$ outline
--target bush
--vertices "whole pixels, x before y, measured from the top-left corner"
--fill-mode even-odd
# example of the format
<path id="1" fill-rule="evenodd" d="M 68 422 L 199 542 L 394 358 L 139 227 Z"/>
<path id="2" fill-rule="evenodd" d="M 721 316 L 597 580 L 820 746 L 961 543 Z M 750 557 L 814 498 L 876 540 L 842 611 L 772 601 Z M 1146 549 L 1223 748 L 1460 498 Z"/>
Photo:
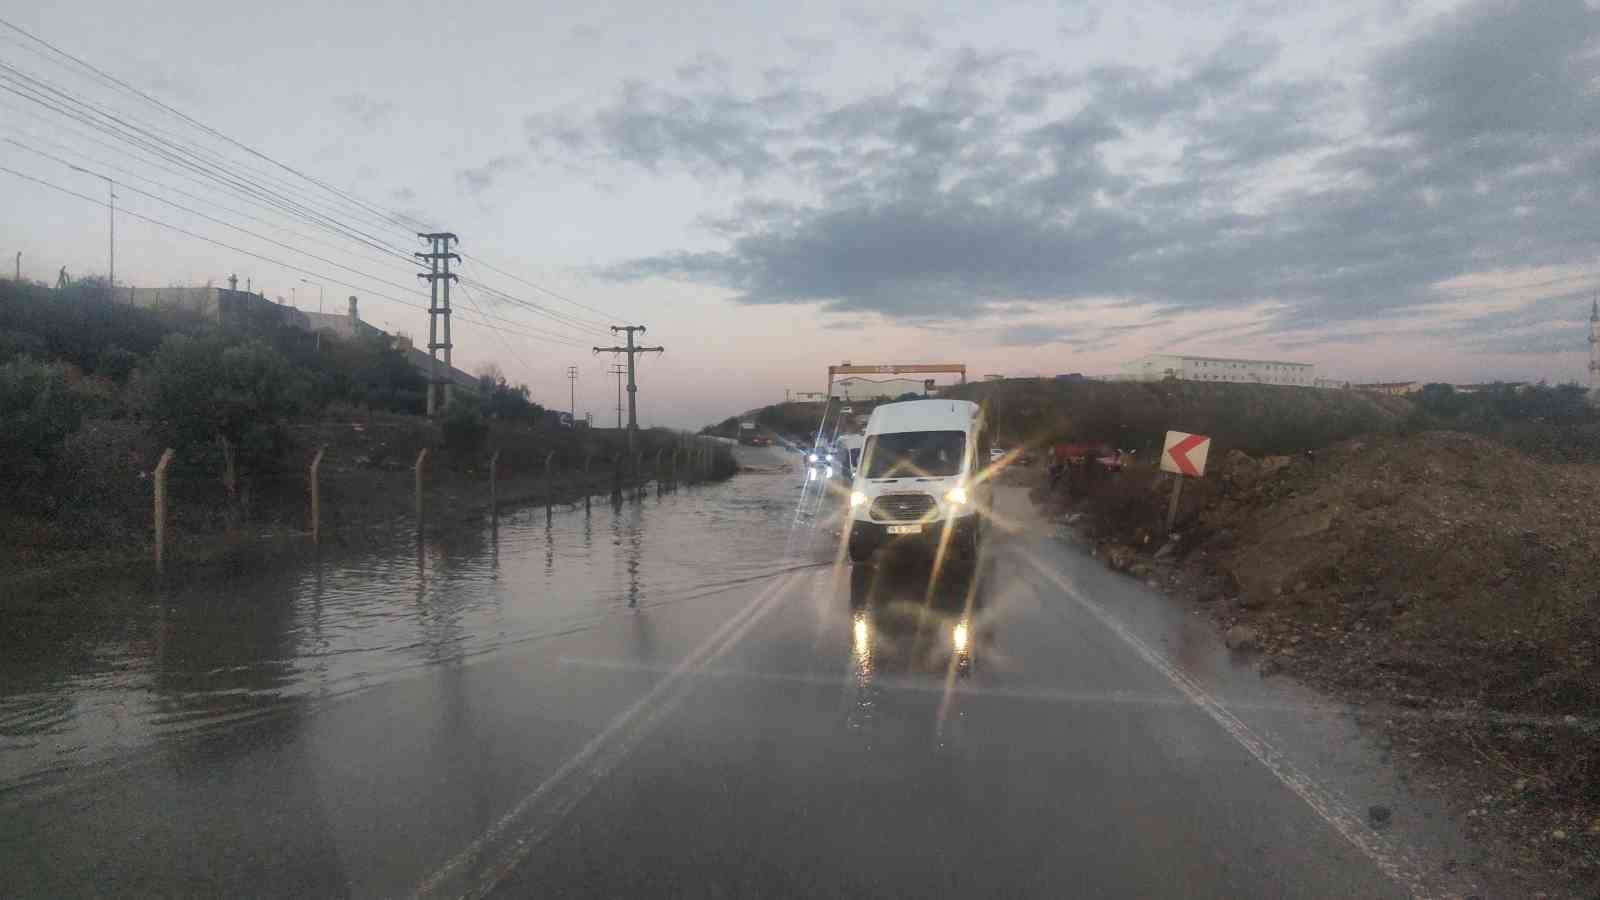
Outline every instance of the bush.
<path id="1" fill-rule="evenodd" d="M 119 385 L 125 384 L 138 362 L 138 356 L 131 351 L 116 345 L 111 345 L 99 353 L 96 359 L 94 370 L 96 374 L 109 379 Z"/>
<path id="2" fill-rule="evenodd" d="M 465 392 L 457 392 L 450 404 L 443 419 L 442 428 L 444 446 L 449 451 L 459 453 L 475 452 L 481 448 L 488 431 L 479 400 L 476 396 Z"/>
<path id="3" fill-rule="evenodd" d="M 37 473 L 45 468 L 60 448 L 65 438 L 79 427 L 82 411 L 81 400 L 70 390 L 64 369 L 23 357 L 0 365 L 0 457 L 6 470 L 4 481 L 16 486 L 20 476 Z"/>
<path id="4" fill-rule="evenodd" d="M 151 412 L 166 423 L 178 443 L 193 452 L 223 437 L 237 447 L 240 461 L 247 467 L 272 468 L 281 457 L 288 443 L 284 419 L 303 410 L 307 392 L 305 380 L 281 355 L 260 341 L 235 342 L 216 334 L 199 337 L 172 335 L 163 341 L 152 362 L 153 387 Z"/>

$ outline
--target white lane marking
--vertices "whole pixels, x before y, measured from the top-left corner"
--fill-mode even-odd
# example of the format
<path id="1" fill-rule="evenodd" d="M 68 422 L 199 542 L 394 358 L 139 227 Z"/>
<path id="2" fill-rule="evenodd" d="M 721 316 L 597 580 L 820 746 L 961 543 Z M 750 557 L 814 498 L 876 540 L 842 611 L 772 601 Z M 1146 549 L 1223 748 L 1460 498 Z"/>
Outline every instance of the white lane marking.
<path id="1" fill-rule="evenodd" d="M 488 866 L 476 880 L 461 887 L 456 897 L 484 897 L 535 849 L 561 821 L 649 733 L 675 708 L 686 692 L 672 693 L 689 673 L 729 651 L 762 618 L 778 605 L 777 600 L 799 576 L 787 572 L 751 601 L 691 653 L 648 692 L 628 708 L 469 845 L 432 872 L 413 892 L 412 898 L 443 896 L 457 877 L 467 875 L 469 868 L 502 841 L 511 840 L 511 847 Z"/>
<path id="2" fill-rule="evenodd" d="M 1141 658 L 1158 671 L 1190 701 L 1204 711 L 1238 743 L 1337 832 L 1369 858 L 1381 871 L 1415 898 L 1429 898 L 1435 895 L 1422 874 L 1424 868 L 1404 850 L 1382 839 L 1367 826 L 1364 820 L 1348 809 L 1332 792 L 1298 769 L 1288 757 L 1255 732 L 1190 676 L 1140 639 L 1098 605 L 1085 597 L 1072 585 L 1029 554 L 1019 554 L 1071 599 L 1110 630 Z"/>

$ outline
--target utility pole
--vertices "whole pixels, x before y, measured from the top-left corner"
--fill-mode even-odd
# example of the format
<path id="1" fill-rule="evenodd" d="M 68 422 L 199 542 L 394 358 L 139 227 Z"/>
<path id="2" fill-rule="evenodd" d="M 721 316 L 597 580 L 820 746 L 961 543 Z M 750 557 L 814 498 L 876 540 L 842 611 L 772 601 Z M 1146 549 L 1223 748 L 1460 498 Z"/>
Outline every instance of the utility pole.
<path id="1" fill-rule="evenodd" d="M 578 377 L 578 367 L 575 365 L 568 365 L 566 372 L 569 383 L 569 410 L 575 427 L 577 421 L 575 409 L 575 383 Z"/>
<path id="2" fill-rule="evenodd" d="M 622 376 L 626 373 L 627 369 L 619 364 L 611 367 L 607 373 L 617 375 L 617 400 L 615 409 L 617 418 L 617 430 L 622 430 L 622 413 L 623 409 L 622 398 Z"/>
<path id="3" fill-rule="evenodd" d="M 324 286 L 320 283 L 301 277 L 300 282 L 319 287 L 319 302 L 318 311 L 321 315 L 324 310 L 323 302 L 324 296 Z M 247 292 L 248 290 L 248 282 L 247 284 Z"/>
<path id="4" fill-rule="evenodd" d="M 444 382 L 444 403 L 447 407 L 453 394 L 448 375 L 452 367 L 451 354 L 449 284 L 458 277 L 449 271 L 450 260 L 460 260 L 460 255 L 449 251 L 451 244 L 459 242 L 457 236 L 447 232 L 418 233 L 419 238 L 430 242 L 431 248 L 429 253 L 413 253 L 416 257 L 428 260 L 431 270 L 427 273 L 418 273 L 417 277 L 427 279 L 430 284 L 430 320 L 429 324 L 430 382 L 427 404 L 427 415 L 434 416 L 438 409 L 438 397 L 440 383 L 438 350 L 444 350 L 443 359 L 447 376 Z M 440 322 L 442 318 L 442 340 L 440 340 Z"/>
<path id="5" fill-rule="evenodd" d="M 15 279 L 17 283 L 21 284 L 20 267 L 20 259 L 22 254 L 19 250 L 15 256 Z"/>
<path id="6" fill-rule="evenodd" d="M 634 341 L 635 332 L 642 334 L 646 332 L 646 327 L 642 325 L 628 325 L 624 326 L 611 326 L 611 333 L 624 332 L 626 336 L 626 347 L 593 348 L 595 353 L 604 352 L 623 353 L 627 354 L 628 428 L 628 447 L 630 455 L 635 452 L 637 424 L 636 405 L 636 396 L 637 392 L 635 358 L 637 354 L 651 352 L 664 352 L 664 347 L 635 346 Z"/>

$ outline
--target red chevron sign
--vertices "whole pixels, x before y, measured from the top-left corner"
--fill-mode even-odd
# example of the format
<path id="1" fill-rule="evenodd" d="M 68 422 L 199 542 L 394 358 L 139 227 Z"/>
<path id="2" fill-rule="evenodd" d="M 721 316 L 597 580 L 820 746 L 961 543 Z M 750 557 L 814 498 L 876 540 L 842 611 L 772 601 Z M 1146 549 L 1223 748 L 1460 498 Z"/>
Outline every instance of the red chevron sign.
<path id="1" fill-rule="evenodd" d="M 1172 472 L 1190 477 L 1199 477 L 1203 476 L 1211 439 L 1207 436 L 1174 431 L 1168 431 L 1160 460 L 1160 468 L 1164 471 Z"/>

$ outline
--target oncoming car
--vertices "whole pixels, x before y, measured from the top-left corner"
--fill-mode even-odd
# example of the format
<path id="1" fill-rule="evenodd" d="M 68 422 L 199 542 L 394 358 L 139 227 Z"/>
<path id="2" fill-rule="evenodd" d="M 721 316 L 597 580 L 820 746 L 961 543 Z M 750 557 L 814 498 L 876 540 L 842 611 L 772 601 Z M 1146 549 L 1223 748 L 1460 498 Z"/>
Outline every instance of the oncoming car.
<path id="1" fill-rule="evenodd" d="M 992 486 L 978 477 L 989 458 L 989 439 L 977 403 L 954 400 L 920 400 L 881 405 L 871 413 L 858 466 L 851 487 L 848 551 L 852 561 L 865 562 L 882 546 L 910 544 L 933 550 L 942 544 L 947 554 L 966 561 L 974 561 L 987 528 L 985 511 L 991 499 Z"/>

